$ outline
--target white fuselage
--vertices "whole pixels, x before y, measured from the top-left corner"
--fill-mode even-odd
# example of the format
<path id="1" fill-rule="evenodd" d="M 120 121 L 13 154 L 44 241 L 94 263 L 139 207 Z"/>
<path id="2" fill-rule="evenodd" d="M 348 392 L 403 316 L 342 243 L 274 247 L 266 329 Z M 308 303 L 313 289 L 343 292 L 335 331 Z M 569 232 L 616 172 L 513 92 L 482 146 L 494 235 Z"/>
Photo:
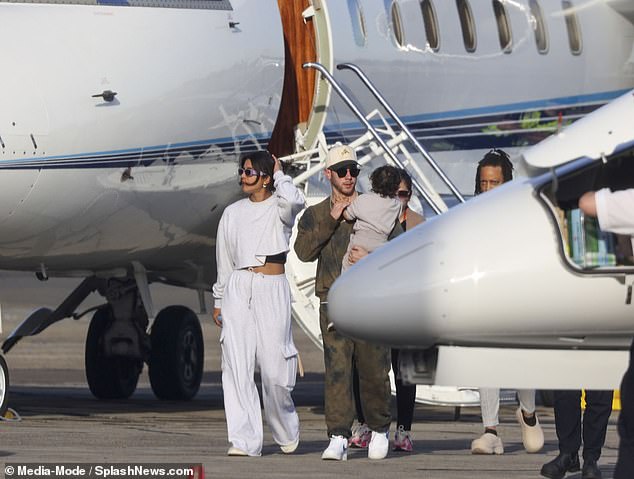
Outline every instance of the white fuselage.
<path id="1" fill-rule="evenodd" d="M 224 207 L 239 197 L 235 159 L 242 152 L 266 147 L 278 117 L 287 113 L 279 108 L 284 89 L 284 35 L 276 1 L 231 0 L 211 9 L 89 5 L 0 3 L 0 48 L 4 73 L 0 78 L 0 268 L 82 276 L 126 267 L 138 260 L 157 279 L 178 284 L 209 287 L 215 275 L 213 247 L 216 225 Z M 419 0 L 400 0 L 404 45 L 395 44 L 390 10 L 383 1 L 322 2 L 313 3 L 329 15 L 327 36 L 333 63 L 353 62 L 362 68 L 464 191 L 470 192 L 473 158 L 492 146 L 518 148 L 535 142 L 554 130 L 559 116 L 569 122 L 634 85 L 632 54 L 633 25 L 602 1 L 578 10 L 584 50 L 578 55 L 571 54 L 559 2 L 541 2 L 550 40 L 547 54 L 537 53 L 526 2 L 506 2 L 514 40 L 510 53 L 501 51 L 493 12 L 488 2 L 472 2 L 477 36 L 477 51 L 466 53 L 454 2 L 434 2 L 441 36 L 437 52 L 427 47 Z M 325 131 L 327 140 L 348 139 L 359 124 L 336 98 L 331 103 L 312 107 L 328 109 Z M 369 96 L 342 72 L 337 73 L 352 96 L 367 106 Z M 355 35 L 355 5 L 362 8 L 367 38 L 361 42 Z M 112 102 L 96 96 L 108 90 L 117 93 Z"/>
<path id="2" fill-rule="evenodd" d="M 629 126 L 634 120 L 634 90 L 523 153 L 530 176 L 505 183 L 415 227 L 364 258 L 337 279 L 328 294 L 328 315 L 342 334 L 407 350 L 401 358 L 401 373 L 409 382 L 449 386 L 472 385 L 491 387 L 579 389 L 616 389 L 625 371 L 634 329 L 632 295 L 634 264 L 626 245 L 633 243 L 630 236 L 606 238 L 585 224 L 590 218 L 578 219 L 579 198 L 588 191 L 603 188 L 615 190 L 634 188 L 634 134 Z M 621 243 L 621 248 L 608 246 L 609 242 Z M 591 237 L 598 238 L 593 248 Z M 614 255 L 607 261 L 606 253 Z"/>
<path id="3" fill-rule="evenodd" d="M 329 311 L 339 331 L 362 339 L 402 347 L 429 348 L 437 345 L 577 349 L 617 349 L 629 346 L 634 330 L 634 307 L 631 296 L 634 269 L 629 258 L 599 265 L 574 262 L 574 248 L 592 248 L 574 238 L 584 236 L 565 212 L 578 209 L 579 197 L 592 188 L 622 189 L 634 187 L 632 158 L 634 135 L 628 126 L 634 119 L 634 91 L 631 91 L 554 136 L 526 151 L 525 160 L 533 169 L 533 175 L 506 183 L 419 225 L 363 259 L 335 282 L 328 296 Z"/>
<path id="4" fill-rule="evenodd" d="M 108 269 L 127 265 L 135 258 L 157 271 L 183 269 L 188 261 L 210 265 L 215 227 L 225 205 L 238 197 L 234 158 L 243 148 L 265 147 L 277 115 L 282 88 L 284 53 L 281 26 L 275 2 L 255 11 L 244 1 L 233 1 L 235 11 L 97 6 L 1 4 L 0 13 L 4 25 L 0 39 L 8 73 L 0 79 L 3 108 L 0 113 L 0 133 L 3 143 L 0 180 L 0 262 L 1 268 L 35 270 L 42 264 L 52 271 Z M 91 96 L 106 90 L 118 93 L 112 103 Z M 239 11 L 239 27 L 231 29 L 228 21 Z M 264 137 L 265 143 L 257 146 L 257 135 Z M 175 279 L 192 283 L 192 276 Z"/>
<path id="5" fill-rule="evenodd" d="M 393 240 L 388 246 L 374 253 L 338 281 L 329 298 L 329 306 L 339 331 L 364 339 L 404 347 L 430 347 L 437 344 L 542 346 L 547 347 L 609 347 L 629 344 L 633 331 L 632 320 L 633 306 L 625 303 L 627 289 L 620 274 L 591 275 L 576 273 L 563 261 L 558 230 L 551 213 L 534 195 L 535 189 L 551 178 L 546 174 L 535 179 L 517 180 L 471 200 Z"/>

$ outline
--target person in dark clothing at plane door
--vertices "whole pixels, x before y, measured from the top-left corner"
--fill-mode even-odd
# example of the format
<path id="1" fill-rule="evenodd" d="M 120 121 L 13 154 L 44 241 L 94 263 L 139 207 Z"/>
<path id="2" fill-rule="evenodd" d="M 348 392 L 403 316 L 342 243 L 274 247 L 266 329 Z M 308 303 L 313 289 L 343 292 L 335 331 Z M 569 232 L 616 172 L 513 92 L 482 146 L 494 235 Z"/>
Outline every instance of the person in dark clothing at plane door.
<path id="1" fill-rule="evenodd" d="M 613 192 L 607 189 L 603 189 L 596 192 L 590 191 L 581 196 L 578 207 L 587 215 L 597 216 L 601 230 L 634 237 L 634 189 L 629 189 Z M 618 458 L 614 472 L 614 479 L 629 479 L 634 478 L 634 340 L 630 348 L 630 359 L 628 368 L 624 376 L 620 387 L 621 401 L 621 410 L 618 421 L 618 429 L 620 441 Z"/>
<path id="2" fill-rule="evenodd" d="M 600 479 L 602 475 L 597 463 L 605 440 L 607 426 L 612 407 L 613 391 L 586 391 L 586 408 L 583 418 L 583 433 L 582 428 L 580 401 L 580 391 L 555 391 L 555 418 L 560 454 L 553 460 L 542 467 L 541 474 L 551 479 L 562 479 L 567 472 L 574 472 L 580 469 L 578 452 L 583 434 L 583 460 L 582 479 Z M 620 222 L 628 216 L 632 216 L 634 201 L 634 193 L 629 197 L 619 192 L 616 196 L 607 189 L 599 192 L 589 192 L 582 195 L 579 201 L 579 207 L 586 215 L 598 217 L 600 228 L 605 231 L 613 231 L 622 234 L 621 227 L 629 234 L 634 234 L 634 215 L 630 221 L 630 230 Z M 634 478 L 634 470 L 620 475 L 618 462 L 614 478 Z M 627 407 L 625 397 L 623 401 L 624 407 L 620 418 L 619 431 L 625 420 Z M 631 439 L 629 458 L 623 457 L 623 462 L 632 461 Z M 622 434 L 621 445 L 627 444 L 627 434 Z M 625 373 L 623 389 L 627 390 Z M 622 448 L 619 456 L 627 456 Z M 622 199 L 626 204 L 620 204 Z"/>
<path id="3" fill-rule="evenodd" d="M 613 392 L 586 390 L 586 407 L 582 418 L 580 390 L 555 390 L 554 395 L 554 404 L 555 426 L 558 439 L 559 454 L 556 458 L 542 466 L 541 475 L 550 479 L 562 479 L 567 472 L 579 471 L 580 465 L 578 452 L 581 446 L 583 436 L 583 460 L 582 479 L 600 479 L 602 476 L 597 464 L 605 441 L 608 422 L 612 409 Z"/>

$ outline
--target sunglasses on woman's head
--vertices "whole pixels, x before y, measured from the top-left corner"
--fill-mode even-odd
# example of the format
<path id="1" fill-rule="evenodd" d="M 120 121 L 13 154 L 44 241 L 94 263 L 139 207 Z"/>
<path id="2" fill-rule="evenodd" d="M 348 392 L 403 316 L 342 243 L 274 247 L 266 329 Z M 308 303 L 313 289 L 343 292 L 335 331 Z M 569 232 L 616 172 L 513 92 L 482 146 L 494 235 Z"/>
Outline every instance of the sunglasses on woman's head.
<path id="1" fill-rule="evenodd" d="M 355 178 L 359 175 L 360 171 L 360 169 L 356 167 L 342 167 L 335 169 L 330 169 L 335 172 L 339 178 L 344 178 L 347 174 L 349 172 L 351 176 L 351 177 Z"/>
<path id="2" fill-rule="evenodd" d="M 408 198 L 411 196 L 411 192 L 407 190 L 400 190 L 397 192 L 397 196 L 400 198 Z"/>
<path id="3" fill-rule="evenodd" d="M 238 176 L 242 176 L 243 173 L 246 177 L 251 177 L 256 176 L 254 177 L 263 176 L 267 176 L 267 174 L 259 171 L 252 168 L 238 168 Z"/>

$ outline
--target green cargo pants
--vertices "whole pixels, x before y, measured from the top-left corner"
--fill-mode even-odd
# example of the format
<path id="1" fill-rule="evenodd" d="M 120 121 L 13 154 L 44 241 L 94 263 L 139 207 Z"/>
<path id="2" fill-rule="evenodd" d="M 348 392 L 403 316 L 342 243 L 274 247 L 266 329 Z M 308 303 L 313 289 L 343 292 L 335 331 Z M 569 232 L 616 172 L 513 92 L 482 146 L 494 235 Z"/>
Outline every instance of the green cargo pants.
<path id="1" fill-rule="evenodd" d="M 361 403 L 368 427 L 377 432 L 387 432 L 391 422 L 391 412 L 390 408 L 391 394 L 389 378 L 390 362 L 390 348 L 349 338 L 340 334 L 336 331 L 327 331 L 327 304 L 320 304 L 320 322 L 324 351 L 325 373 L 325 414 L 328 436 L 339 435 L 349 438 L 351 434 L 351 427 L 356 415 L 353 393 L 353 361 L 358 369 Z"/>

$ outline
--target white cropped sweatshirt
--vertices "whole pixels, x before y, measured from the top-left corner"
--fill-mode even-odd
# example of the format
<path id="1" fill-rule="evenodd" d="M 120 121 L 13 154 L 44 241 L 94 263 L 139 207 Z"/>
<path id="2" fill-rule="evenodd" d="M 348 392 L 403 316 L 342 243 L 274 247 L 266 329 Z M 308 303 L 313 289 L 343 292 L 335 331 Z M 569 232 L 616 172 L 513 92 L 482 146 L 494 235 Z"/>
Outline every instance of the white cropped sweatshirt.
<path id="1" fill-rule="evenodd" d="M 291 177 L 279 171 L 273 175 L 275 190 L 272 196 L 262 202 L 253 202 L 247 197 L 226 207 L 219 223 L 216 240 L 217 281 L 212 287 L 215 308 L 221 308 L 223 295 L 226 282 L 232 271 L 252 267 L 262 266 L 266 261 L 266 256 L 289 252 L 289 242 L 296 216 L 306 206 L 303 194 L 292 182 Z"/>

